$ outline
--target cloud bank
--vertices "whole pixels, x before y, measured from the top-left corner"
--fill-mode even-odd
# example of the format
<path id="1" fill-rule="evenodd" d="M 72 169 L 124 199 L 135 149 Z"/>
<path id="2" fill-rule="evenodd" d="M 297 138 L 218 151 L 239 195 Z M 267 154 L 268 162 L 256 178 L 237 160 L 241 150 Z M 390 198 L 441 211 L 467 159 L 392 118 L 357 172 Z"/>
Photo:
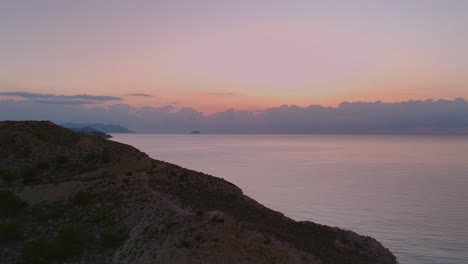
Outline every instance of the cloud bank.
<path id="1" fill-rule="evenodd" d="M 140 97 L 153 97 L 153 96 L 149 94 L 137 93 L 133 93 L 131 94 L 127 94 L 127 96 Z"/>
<path id="2" fill-rule="evenodd" d="M 285 105 L 257 111 L 238 110 L 230 109 L 222 112 L 206 115 L 192 108 L 176 108 L 170 105 L 159 107 L 133 107 L 126 104 L 116 104 L 108 106 L 93 105 L 85 107 L 78 103 L 42 103 L 38 102 L 34 96 L 26 95 L 24 100 L 0 100 L 0 120 L 50 120 L 57 123 L 109 123 L 125 126 L 132 130 L 143 133 L 187 133 L 194 130 L 199 130 L 205 133 L 261 133 L 284 134 L 438 134 L 468 134 L 468 102 L 461 98 L 452 100 L 413 100 L 396 103 L 370 102 L 343 102 L 336 108 L 313 105 L 307 107 L 291 106 Z M 89 97 L 86 95 L 80 95 L 75 99 L 82 100 Z"/>
<path id="3" fill-rule="evenodd" d="M 0 97 L 10 97 L 26 99 L 33 100 L 37 103 L 50 104 L 93 104 L 111 101 L 118 101 L 123 98 L 113 96 L 101 95 L 89 95 L 85 94 L 73 95 L 65 95 L 45 94 L 41 93 L 19 92 L 0 92 Z"/>

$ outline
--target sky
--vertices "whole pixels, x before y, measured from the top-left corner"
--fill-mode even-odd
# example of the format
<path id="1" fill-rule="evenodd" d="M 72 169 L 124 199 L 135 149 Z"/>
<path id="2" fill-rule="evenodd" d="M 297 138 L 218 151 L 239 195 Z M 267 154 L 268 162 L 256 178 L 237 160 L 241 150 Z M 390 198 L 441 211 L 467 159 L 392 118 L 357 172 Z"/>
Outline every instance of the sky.
<path id="1" fill-rule="evenodd" d="M 371 101 L 397 102 L 411 99 L 468 98 L 468 35 L 466 29 L 468 22 L 468 1 L 448 0 L 366 0 L 346 1 L 276 0 L 236 1 L 214 0 L 124 0 L 93 1 L 87 0 L 1 0 L 0 8 L 0 92 L 23 92 L 64 95 L 84 94 L 122 97 L 123 102 L 136 107 L 148 106 L 155 107 L 170 105 L 175 108 L 192 107 L 204 113 L 209 114 L 230 109 L 258 110 L 285 104 L 305 107 L 310 105 L 337 106 L 344 101 Z M 128 94 L 143 94 L 148 96 L 132 96 Z"/>

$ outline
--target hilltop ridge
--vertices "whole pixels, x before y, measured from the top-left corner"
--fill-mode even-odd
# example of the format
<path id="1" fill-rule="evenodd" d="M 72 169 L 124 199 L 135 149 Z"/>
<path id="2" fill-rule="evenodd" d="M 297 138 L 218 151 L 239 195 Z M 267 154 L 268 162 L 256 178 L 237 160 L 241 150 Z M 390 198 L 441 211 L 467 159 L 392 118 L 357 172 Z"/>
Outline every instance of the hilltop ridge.
<path id="1" fill-rule="evenodd" d="M 351 263 L 359 264 L 370 263 L 393 264 L 397 262 L 393 254 L 373 238 L 361 236 L 353 232 L 308 222 L 297 222 L 260 204 L 242 193 L 241 189 L 225 180 L 151 158 L 133 147 L 90 135 L 79 134 L 46 121 L 15 122 L 9 121 L 0 123 L 0 236 L 4 241 L 0 246 L 0 263 L 142 263 L 328 263 L 332 264 Z"/>
<path id="2" fill-rule="evenodd" d="M 76 129 L 89 128 L 105 133 L 136 133 L 123 126 L 119 125 L 108 124 L 90 123 L 65 123 L 60 125 L 62 126 L 69 129 Z"/>

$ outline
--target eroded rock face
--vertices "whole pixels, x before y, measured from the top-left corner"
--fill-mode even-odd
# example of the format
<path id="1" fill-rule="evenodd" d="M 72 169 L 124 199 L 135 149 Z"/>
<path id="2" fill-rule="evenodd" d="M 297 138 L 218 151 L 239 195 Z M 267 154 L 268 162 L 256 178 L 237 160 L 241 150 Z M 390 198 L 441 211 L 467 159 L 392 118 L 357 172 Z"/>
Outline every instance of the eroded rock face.
<path id="1" fill-rule="evenodd" d="M 0 122 L 0 169 L 8 175 L 8 180 L 0 180 L 2 190 L 13 192 L 30 205 L 26 208 L 22 208 L 10 215 L 1 214 L 0 223 L 16 222 L 21 224 L 22 236 L 0 244 L 0 263 L 16 263 L 26 259 L 24 249 L 28 239 L 40 237 L 51 245 L 49 254 L 42 255 L 48 262 L 85 263 L 285 263 L 397 263 L 393 254 L 374 239 L 358 235 L 352 232 L 308 222 L 296 222 L 277 212 L 271 210 L 244 195 L 239 188 L 225 180 L 152 159 L 132 147 L 100 138 L 74 133 L 48 122 Z M 53 254 L 59 240 L 65 245 L 69 242 L 81 242 L 82 247 L 65 256 Z M 61 237 L 64 228 L 80 231 L 75 236 Z M 25 171 L 25 167 L 36 171 Z"/>

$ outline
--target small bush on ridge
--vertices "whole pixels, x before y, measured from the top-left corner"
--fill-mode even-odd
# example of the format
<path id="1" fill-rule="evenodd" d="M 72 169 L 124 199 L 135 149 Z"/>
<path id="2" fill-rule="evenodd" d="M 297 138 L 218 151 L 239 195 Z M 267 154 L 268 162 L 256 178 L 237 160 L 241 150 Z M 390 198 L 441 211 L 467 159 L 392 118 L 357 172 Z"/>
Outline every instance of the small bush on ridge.
<path id="1" fill-rule="evenodd" d="M 16 222 L 7 222 L 5 223 L 0 223 L 0 244 L 19 240 L 23 237 L 23 233 L 22 228 L 20 224 Z"/>
<path id="2" fill-rule="evenodd" d="M 0 216 L 9 216 L 13 215 L 17 213 L 26 207 L 27 207 L 27 203 L 13 193 L 14 192 L 8 191 L 0 190 Z"/>

